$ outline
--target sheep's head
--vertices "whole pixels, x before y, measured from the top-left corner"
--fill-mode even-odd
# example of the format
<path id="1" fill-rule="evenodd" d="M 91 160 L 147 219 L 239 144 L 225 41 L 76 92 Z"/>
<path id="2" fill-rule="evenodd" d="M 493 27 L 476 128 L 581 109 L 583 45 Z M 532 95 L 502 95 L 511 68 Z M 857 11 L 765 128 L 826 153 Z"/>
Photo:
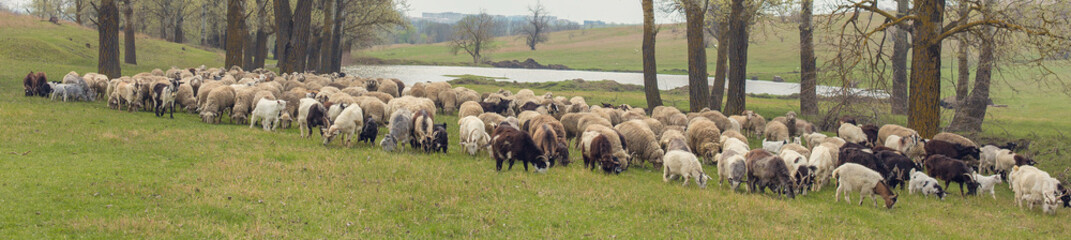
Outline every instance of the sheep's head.
<path id="1" fill-rule="evenodd" d="M 461 144 L 467 152 L 471 155 L 476 155 L 479 149 L 479 145 L 477 143 L 473 142 L 463 142 Z"/>
<path id="2" fill-rule="evenodd" d="M 211 124 L 215 124 L 216 113 L 209 111 L 202 111 L 200 114 L 201 117 L 203 122 Z"/>
<path id="3" fill-rule="evenodd" d="M 332 126 L 326 131 L 322 131 L 323 141 L 323 146 L 327 146 L 334 137 L 338 135 L 340 131 L 341 130 L 334 126 Z"/>
<path id="4" fill-rule="evenodd" d="M 397 148 L 397 140 L 391 135 L 386 135 L 383 140 L 381 140 L 380 144 L 384 151 L 391 152 L 393 151 L 396 146 Z"/>
<path id="5" fill-rule="evenodd" d="M 700 176 L 697 177 L 696 181 L 700 188 L 705 188 L 708 182 L 711 178 L 711 177 L 705 174 L 702 174 L 700 171 Z"/>
<path id="6" fill-rule="evenodd" d="M 546 173 L 549 165 L 549 160 L 546 155 L 538 155 L 533 163 L 533 164 L 536 168 L 536 172 L 539 173 Z"/>

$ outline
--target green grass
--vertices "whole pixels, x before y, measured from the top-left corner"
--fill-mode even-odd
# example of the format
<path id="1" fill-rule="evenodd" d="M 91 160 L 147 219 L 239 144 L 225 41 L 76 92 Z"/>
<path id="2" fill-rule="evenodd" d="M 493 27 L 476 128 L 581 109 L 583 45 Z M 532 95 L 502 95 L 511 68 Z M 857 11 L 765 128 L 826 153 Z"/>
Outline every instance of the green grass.
<path id="1" fill-rule="evenodd" d="M 779 199 L 771 194 L 734 193 L 712 182 L 706 189 L 662 182 L 660 169 L 634 168 L 618 176 L 584 170 L 578 165 L 551 169 L 547 174 L 524 173 L 519 165 L 511 171 L 494 172 L 494 162 L 484 154 L 474 157 L 461 154 L 454 143 L 449 154 L 385 153 L 364 143 L 348 149 L 336 142 L 324 148 L 317 137 L 301 139 L 295 128 L 272 133 L 233 124 L 210 125 L 187 113 L 176 114 L 176 119 L 158 118 L 147 112 L 130 113 L 108 109 L 103 102 L 65 103 L 21 96 L 21 77 L 28 70 L 45 71 L 56 77 L 74 69 L 80 73 L 95 70 L 94 50 L 77 49 L 96 35 L 89 29 L 36 23 L 0 29 L 0 108 L 0 202 L 0 235 L 9 238 L 167 238 L 190 239 L 217 238 L 549 238 L 561 239 L 592 238 L 854 238 L 1057 238 L 1069 234 L 1067 209 L 1054 216 L 1016 208 L 1006 185 L 998 185 L 997 200 L 984 196 L 963 198 L 953 195 L 944 201 L 905 195 L 893 210 L 874 207 L 868 199 L 863 206 L 833 202 L 833 187 L 795 199 Z M 139 66 L 123 65 L 125 75 L 160 67 L 221 64 L 219 52 L 139 38 Z M 1013 106 L 993 114 L 1019 135 L 1050 126 L 1066 129 L 1062 112 L 1034 112 L 1060 109 L 1034 93 L 1011 99 Z M 642 93 L 552 89 L 556 95 L 587 96 L 589 103 L 608 102 L 643 105 Z M 749 106 L 770 117 L 799 107 L 795 100 L 749 98 Z M 683 108 L 686 103 L 684 95 L 666 94 L 667 103 Z M 438 116 L 436 122 L 448 122 L 451 135 L 457 132 L 455 116 Z M 1043 170 L 1058 171 L 1052 163 L 1065 159 L 1041 159 Z M 462 85 L 483 92 L 501 88 L 493 85 Z M 1053 145 L 1069 142 L 1052 134 L 1044 134 L 1045 139 L 1059 139 Z M 40 56 L 57 62 L 32 57 L 47 51 L 54 55 Z M 189 57 L 173 57 L 186 47 Z M 714 167 L 706 166 L 706 173 L 716 176 Z M 582 161 L 574 148 L 573 162 Z M 37 43 L 9 40 L 18 37 Z"/>

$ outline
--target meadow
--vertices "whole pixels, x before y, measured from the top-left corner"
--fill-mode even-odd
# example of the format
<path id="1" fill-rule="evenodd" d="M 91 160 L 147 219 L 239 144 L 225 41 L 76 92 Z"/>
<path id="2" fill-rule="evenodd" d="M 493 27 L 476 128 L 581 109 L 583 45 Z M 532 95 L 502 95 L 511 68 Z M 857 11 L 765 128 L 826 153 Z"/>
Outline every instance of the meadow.
<path id="1" fill-rule="evenodd" d="M 128 112 L 109 109 L 103 102 L 63 103 L 22 96 L 21 78 L 29 71 L 44 71 L 56 81 L 69 71 L 95 72 L 96 50 L 83 45 L 95 45 L 95 31 L 69 25 L 58 26 L 34 19 L 0 15 L 0 127 L 0 231 L 6 238 L 245 238 L 810 238 L 1058 238 L 1069 234 L 1067 209 L 1053 216 L 1017 208 L 1006 185 L 997 185 L 997 198 L 951 194 L 944 201 L 901 192 L 900 201 L 892 210 L 876 207 L 868 198 L 862 206 L 833 201 L 834 186 L 794 199 L 781 199 L 772 193 L 754 194 L 733 191 L 712 181 L 705 189 L 662 181 L 660 168 L 634 167 L 617 176 L 582 169 L 578 150 L 572 149 L 573 166 L 552 168 L 547 174 L 525 173 L 520 165 L 509 171 L 495 172 L 494 161 L 485 154 L 466 156 L 456 149 L 457 117 L 440 115 L 435 121 L 448 123 L 452 144 L 448 154 L 386 153 L 366 143 L 348 149 L 335 142 L 325 148 L 317 137 L 302 139 L 295 128 L 272 132 L 235 124 L 208 125 L 192 114 L 177 113 L 173 119 L 155 117 L 149 112 Z M 997 99 L 1011 106 L 994 109 L 985 136 L 1035 138 L 1032 150 L 1062 149 L 1068 141 L 1059 131 L 1067 128 L 1066 97 L 1024 84 L 1021 89 L 998 91 Z M 159 68 L 222 64 L 222 52 L 142 37 L 138 39 L 139 65 L 122 65 L 124 76 Z M 589 103 L 608 102 L 644 105 L 642 92 L 611 92 L 548 86 L 534 92 L 586 96 Z M 770 118 L 799 107 L 797 100 L 749 98 L 749 106 Z M 1061 150 L 1038 156 L 1041 168 L 1057 175 L 1068 163 Z M 686 96 L 666 93 L 666 102 L 684 108 Z M 461 85 L 482 92 L 497 90 L 501 86 Z M 714 166 L 705 166 L 706 174 L 716 176 Z"/>

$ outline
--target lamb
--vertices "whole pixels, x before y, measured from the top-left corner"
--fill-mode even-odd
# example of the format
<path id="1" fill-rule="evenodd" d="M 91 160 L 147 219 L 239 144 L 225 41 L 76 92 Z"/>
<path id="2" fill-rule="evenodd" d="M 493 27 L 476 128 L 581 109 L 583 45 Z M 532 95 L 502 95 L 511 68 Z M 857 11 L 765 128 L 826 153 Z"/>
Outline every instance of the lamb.
<path id="1" fill-rule="evenodd" d="M 279 126 L 282 114 L 285 109 L 287 103 L 283 100 L 270 100 L 265 98 L 260 100 L 255 107 L 250 115 L 249 123 L 250 123 L 249 127 L 252 128 L 257 121 L 257 118 L 260 118 L 262 122 L 262 128 L 266 131 L 275 131 Z"/>
<path id="2" fill-rule="evenodd" d="M 868 143 L 868 139 L 862 128 L 850 123 L 842 123 L 838 131 L 838 136 L 844 139 L 845 141 L 853 143 L 866 145 Z"/>
<path id="3" fill-rule="evenodd" d="M 163 117 L 165 108 L 170 107 L 171 112 L 169 117 L 173 119 L 174 105 L 176 98 L 176 93 L 178 86 L 178 82 L 166 81 L 159 81 L 153 84 L 151 93 L 154 104 L 154 114 L 158 117 Z"/>
<path id="4" fill-rule="evenodd" d="M 607 126 L 595 125 L 587 128 L 585 132 L 593 131 L 606 136 L 607 139 L 610 143 L 612 149 L 611 154 L 620 161 L 619 163 L 623 169 L 627 169 L 628 165 L 631 160 L 631 154 L 628 154 L 626 150 L 628 148 L 626 139 L 616 130 Z M 590 144 L 580 141 L 581 147 L 587 147 L 583 144 Z"/>
<path id="5" fill-rule="evenodd" d="M 875 206 L 879 206 L 874 195 L 876 193 L 884 199 L 886 208 L 891 209 L 895 205 L 898 196 L 894 193 L 890 189 L 883 180 L 881 174 L 862 165 L 852 163 L 848 163 L 839 167 L 832 172 L 832 177 L 838 179 L 838 187 L 835 196 L 835 202 L 839 201 L 840 195 L 843 191 L 846 202 L 851 203 L 849 193 L 857 191 L 861 194 L 859 203 L 861 206 L 867 195 L 873 200 Z"/>
<path id="6" fill-rule="evenodd" d="M 531 164 L 536 168 L 536 172 L 546 172 L 549 162 L 548 158 L 544 154 L 542 150 L 537 147 L 534 140 L 526 133 L 510 126 L 501 125 L 495 129 L 492 139 L 492 149 L 493 155 L 496 161 L 496 171 L 501 171 L 503 161 L 509 160 L 509 170 L 511 170 L 515 160 L 520 160 L 523 164 L 525 171 L 528 171 L 528 165 Z"/>
<path id="7" fill-rule="evenodd" d="M 974 195 L 977 188 L 977 183 L 971 176 L 973 169 L 961 160 L 953 159 L 943 155 L 938 154 L 927 157 L 924 162 L 924 165 L 930 175 L 942 180 L 946 181 L 944 188 L 947 189 L 949 184 L 953 182 L 959 183 L 962 196 L 963 192 L 966 184 L 967 194 Z"/>
<path id="8" fill-rule="evenodd" d="M 380 143 L 380 144 L 384 151 L 391 152 L 397 147 L 399 143 L 410 142 L 412 125 L 412 113 L 408 110 L 402 109 L 394 112 L 391 116 L 388 133 Z"/>
<path id="9" fill-rule="evenodd" d="M 475 156 L 480 148 L 488 148 L 488 152 L 490 152 L 490 143 L 491 139 L 485 130 L 484 122 L 477 117 L 473 116 L 468 116 L 459 120 L 458 124 L 460 129 L 459 136 L 459 143 L 465 151 L 471 155 Z"/>
<path id="10" fill-rule="evenodd" d="M 628 151 L 639 157 L 634 157 L 634 159 L 641 159 L 651 163 L 657 166 L 663 163 L 663 157 L 666 152 L 659 147 L 658 140 L 653 131 L 641 120 L 631 120 L 615 126 L 615 129 L 623 135 L 628 146 Z"/>
<path id="11" fill-rule="evenodd" d="M 618 174 L 623 171 L 618 158 L 614 156 L 611 144 L 608 137 L 597 132 L 592 131 L 590 132 L 584 132 L 581 141 L 586 143 L 581 148 L 585 167 L 590 167 L 589 170 L 594 170 L 597 163 L 605 173 L 613 173 Z"/>
<path id="12" fill-rule="evenodd" d="M 213 89 L 208 95 L 206 102 L 202 105 L 200 113 L 202 120 L 207 123 L 214 124 L 220 123 L 224 112 L 228 110 L 234 111 L 232 109 L 235 103 L 235 90 L 229 86 L 222 86 Z"/>
<path id="13" fill-rule="evenodd" d="M 378 133 L 379 129 L 379 125 L 376 119 L 372 117 L 366 117 L 364 124 L 360 133 L 358 137 L 358 142 L 375 143 Z"/>
<path id="14" fill-rule="evenodd" d="M 983 175 L 976 173 L 972 173 L 972 177 L 979 185 L 977 191 L 982 193 L 986 192 L 990 192 L 992 198 L 996 200 L 995 194 L 995 190 L 994 188 L 996 184 L 1002 183 L 1000 175 L 983 176 Z"/>
<path id="15" fill-rule="evenodd" d="M 877 139 L 879 143 L 888 143 L 887 140 L 888 137 L 893 135 L 901 137 L 918 136 L 918 133 L 914 130 L 899 125 L 891 124 L 886 124 L 881 127 L 878 132 L 878 139 Z M 921 139 L 920 137 L 916 139 Z"/>
<path id="16" fill-rule="evenodd" d="M 306 138 L 312 134 L 311 131 L 313 127 L 320 127 L 321 137 L 323 134 L 323 127 L 327 127 L 330 123 L 330 121 L 326 114 L 326 108 L 320 103 L 314 99 L 310 98 L 304 98 L 299 100 L 300 104 L 298 108 L 298 122 L 301 135 L 302 138 Z"/>
<path id="17" fill-rule="evenodd" d="M 739 153 L 732 150 L 727 150 L 720 155 L 717 167 L 720 179 L 719 181 L 719 185 L 728 179 L 732 191 L 736 191 L 738 188 L 740 183 L 744 182 L 747 174 L 746 162 L 743 153 Z"/>
<path id="18" fill-rule="evenodd" d="M 764 132 L 764 136 L 767 140 L 772 141 L 776 141 L 789 140 L 789 135 L 788 128 L 782 123 L 778 121 L 770 121 L 765 127 L 763 131 Z"/>
<path id="19" fill-rule="evenodd" d="M 910 173 L 910 178 L 908 190 L 910 195 L 917 191 L 926 196 L 933 195 L 937 197 L 942 200 L 946 197 L 946 193 L 937 180 L 931 177 L 920 171 L 917 171 L 913 168 Z"/>
<path id="20" fill-rule="evenodd" d="M 341 135 L 343 143 L 346 147 L 352 147 L 351 142 L 356 134 L 357 129 L 361 129 L 363 126 L 363 119 L 364 121 L 363 111 L 358 105 L 354 104 L 346 107 L 341 113 L 333 122 L 333 123 L 323 135 L 324 138 L 323 145 L 326 146 L 337 136 Z"/>
<path id="21" fill-rule="evenodd" d="M 794 188 L 788 168 L 783 160 L 763 150 L 757 149 L 745 154 L 746 162 L 748 185 L 749 192 L 764 192 L 767 187 L 779 194 L 787 194 L 789 198 L 794 198 L 795 194 Z"/>
<path id="22" fill-rule="evenodd" d="M 704 119 L 696 119 L 689 124 L 685 133 L 688 138 L 688 143 L 689 147 L 702 156 L 707 161 L 713 163 L 715 154 L 717 154 L 720 150 L 720 131 L 714 122 Z"/>
<path id="23" fill-rule="evenodd" d="M 815 174 L 815 183 L 812 187 L 812 191 L 819 191 L 826 184 L 827 184 L 832 172 L 835 167 L 832 155 L 833 150 L 823 145 L 819 145 L 814 148 L 808 160 L 808 165 L 815 167 L 814 176 Z"/>
<path id="24" fill-rule="evenodd" d="M 432 132 L 427 142 L 424 146 L 425 148 L 425 152 L 435 152 L 442 151 L 442 153 L 446 154 L 448 150 L 448 134 L 446 129 L 447 127 L 446 122 L 441 124 L 434 124 Z"/>
<path id="25" fill-rule="evenodd" d="M 484 113 L 483 109 L 478 102 L 465 102 L 461 104 L 458 113 L 458 118 L 464 118 L 470 116 L 478 116 L 483 113 Z"/>
<path id="26" fill-rule="evenodd" d="M 1059 207 L 1059 200 L 1058 185 L 1061 183 L 1047 173 L 1032 166 L 1018 166 L 1013 168 L 1013 172 L 1009 176 L 1009 183 L 1015 193 L 1016 202 L 1021 209 L 1024 200 L 1032 210 L 1035 203 L 1040 203 L 1044 212 L 1050 214 L 1055 214 L 1055 210 Z"/>
<path id="27" fill-rule="evenodd" d="M 905 137 L 901 137 L 896 135 L 891 135 L 893 136 L 888 136 L 885 140 L 885 147 L 887 147 L 908 155 L 908 157 L 913 159 L 914 161 L 918 161 L 923 157 L 925 145 L 918 135 L 910 135 Z"/>
<path id="28" fill-rule="evenodd" d="M 677 176 L 683 177 L 683 182 L 682 186 L 686 186 L 688 182 L 689 178 L 695 179 L 696 183 L 701 188 L 705 188 L 706 184 L 710 177 L 703 173 L 703 168 L 696 156 L 689 152 L 677 150 L 668 152 L 664 158 L 663 171 L 663 178 L 664 182 L 668 182 Z"/>

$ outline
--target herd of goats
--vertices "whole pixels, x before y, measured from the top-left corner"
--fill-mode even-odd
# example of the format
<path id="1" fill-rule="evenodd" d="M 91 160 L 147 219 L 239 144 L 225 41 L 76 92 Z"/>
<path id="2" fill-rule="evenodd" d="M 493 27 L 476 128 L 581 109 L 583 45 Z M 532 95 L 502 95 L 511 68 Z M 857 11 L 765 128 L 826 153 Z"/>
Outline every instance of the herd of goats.
<path id="1" fill-rule="evenodd" d="M 749 192 L 765 192 L 766 188 L 779 195 L 793 196 L 819 190 L 832 180 L 838 182 L 834 201 L 839 201 L 841 193 L 850 202 L 849 193 L 858 192 L 860 205 L 868 195 L 876 206 L 878 195 L 889 209 L 897 202 L 896 187 L 943 199 L 950 183 L 958 183 L 962 195 L 988 192 L 995 199 L 994 186 L 1007 181 L 1018 205 L 1040 205 L 1045 213 L 1054 214 L 1059 206 L 1070 207 L 1071 196 L 1058 180 L 1036 167 L 1031 158 L 1017 153 L 1015 144 L 981 146 L 969 139 L 953 133 L 942 133 L 925 140 L 914 130 L 898 125 L 859 125 L 852 117 L 840 117 L 835 136 L 827 136 L 792 112 L 769 120 L 750 110 L 740 115 L 726 116 L 710 109 L 686 114 L 675 108 L 661 106 L 648 110 L 625 105 L 587 104 L 584 98 L 534 94 L 530 89 L 481 93 L 444 82 L 416 83 L 409 86 L 396 79 L 375 79 L 341 75 L 278 74 L 260 69 L 249 72 L 239 69 L 200 68 L 160 70 L 112 79 L 95 73 L 65 75 L 60 82 L 50 82 L 44 73 L 29 73 L 24 80 L 25 96 L 43 96 L 65 101 L 93 101 L 104 98 L 110 108 L 131 111 L 152 109 L 157 116 L 173 115 L 177 104 L 180 110 L 198 114 L 205 123 L 219 124 L 227 112 L 232 123 L 254 125 L 259 122 L 265 131 L 289 127 L 295 120 L 303 138 L 311 137 L 313 129 L 318 129 L 325 147 L 337 138 L 345 147 L 357 142 L 375 143 L 381 126 L 387 129 L 378 145 L 385 151 L 399 151 L 407 143 L 411 151 L 448 152 L 447 123 L 434 123 L 435 114 L 458 115 L 458 142 L 465 154 L 476 155 L 483 150 L 495 159 L 498 172 L 506 161 L 511 169 L 516 160 L 543 173 L 555 165 L 568 166 L 570 146 L 580 150 L 585 167 L 615 174 L 645 164 L 663 168 L 665 182 L 681 178 L 686 186 L 691 178 L 702 188 L 713 178 L 704 173 L 703 163 L 716 165 L 719 185 L 727 180 L 734 191 L 743 182 Z M 762 139 L 761 149 L 751 149 L 748 136 Z M 945 181 L 943 188 L 937 179 Z"/>

